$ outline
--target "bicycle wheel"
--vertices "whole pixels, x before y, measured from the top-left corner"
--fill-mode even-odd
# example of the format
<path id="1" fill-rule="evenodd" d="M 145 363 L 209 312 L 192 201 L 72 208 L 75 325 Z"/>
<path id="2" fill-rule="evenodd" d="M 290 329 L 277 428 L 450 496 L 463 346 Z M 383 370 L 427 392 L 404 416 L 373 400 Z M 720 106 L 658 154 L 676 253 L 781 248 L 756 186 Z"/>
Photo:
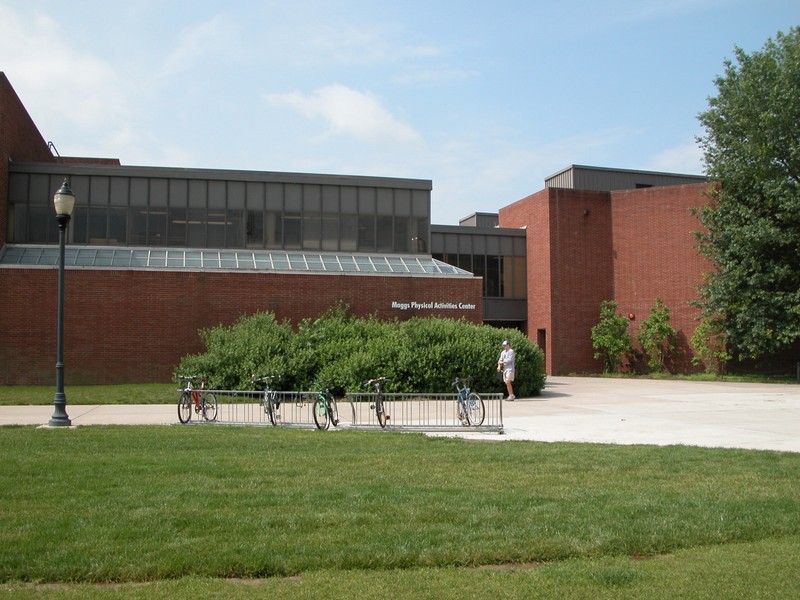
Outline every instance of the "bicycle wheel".
<path id="1" fill-rule="evenodd" d="M 182 392 L 179 398 L 178 405 L 178 415 L 180 423 L 187 423 L 191 418 L 193 405 L 190 392 Z"/>
<path id="2" fill-rule="evenodd" d="M 312 409 L 314 420 L 318 429 L 323 430 L 327 430 L 330 425 L 330 417 L 327 402 L 325 396 L 319 396 L 317 400 L 313 403 Z"/>
<path id="3" fill-rule="evenodd" d="M 331 418 L 331 422 L 334 427 L 339 424 L 338 409 L 337 403 L 334 397 L 330 396 L 328 404 L 329 412 Z"/>
<path id="4" fill-rule="evenodd" d="M 202 414 L 206 421 L 216 421 L 218 410 L 218 405 L 216 397 L 213 393 L 208 392 L 203 394 L 201 398 Z"/>
<path id="5" fill-rule="evenodd" d="M 466 405 L 466 401 L 460 397 L 456 400 L 457 404 L 457 416 L 460 422 L 464 426 L 469 426 L 470 422 L 467 414 Z"/>
<path id="6" fill-rule="evenodd" d="M 376 414 L 379 425 L 383 428 L 385 428 L 389 417 L 387 415 L 385 411 L 385 406 L 382 394 L 376 397 L 375 406 Z"/>
<path id="7" fill-rule="evenodd" d="M 485 406 L 483 401 L 477 393 L 471 392 L 466 401 L 466 411 L 469 422 L 472 426 L 481 426 L 485 417 Z"/>
<path id="8" fill-rule="evenodd" d="M 274 427 L 277 423 L 276 420 L 276 416 L 275 393 L 268 393 L 265 402 L 265 411 L 270 422 Z"/>

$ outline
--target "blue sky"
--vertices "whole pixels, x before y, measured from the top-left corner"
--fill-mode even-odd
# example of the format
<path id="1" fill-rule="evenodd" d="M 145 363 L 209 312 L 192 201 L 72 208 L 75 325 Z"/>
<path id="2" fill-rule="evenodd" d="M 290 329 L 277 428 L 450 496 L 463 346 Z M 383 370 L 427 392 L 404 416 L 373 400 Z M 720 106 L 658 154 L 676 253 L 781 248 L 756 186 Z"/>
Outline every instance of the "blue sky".
<path id="1" fill-rule="evenodd" d="M 736 45 L 750 52 L 762 48 L 767 39 L 800 23 L 800 3 L 796 0 L 627 0 L 494 1 L 409 0 L 389 2 L 358 0 L 126 1 L 0 0 L 0 65 L 42 133 L 64 155 L 113 156 L 130 165 L 259 170 L 406 177 L 433 180 L 432 223 L 451 224 L 474 212 L 492 212 L 543 188 L 543 179 L 571 164 L 702 174 L 702 157 L 694 138 L 702 132 L 697 119 Z"/>

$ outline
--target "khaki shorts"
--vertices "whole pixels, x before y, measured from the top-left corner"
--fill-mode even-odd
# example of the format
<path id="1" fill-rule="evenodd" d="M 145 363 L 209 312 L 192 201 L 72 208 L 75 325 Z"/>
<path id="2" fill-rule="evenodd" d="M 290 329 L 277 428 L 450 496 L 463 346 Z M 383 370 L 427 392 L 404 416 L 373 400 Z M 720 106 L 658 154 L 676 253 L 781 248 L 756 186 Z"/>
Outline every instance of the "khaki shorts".
<path id="1" fill-rule="evenodd" d="M 515 373 L 514 370 L 508 369 L 510 370 L 504 370 L 503 375 L 503 380 L 506 382 L 513 382 L 515 377 Z"/>

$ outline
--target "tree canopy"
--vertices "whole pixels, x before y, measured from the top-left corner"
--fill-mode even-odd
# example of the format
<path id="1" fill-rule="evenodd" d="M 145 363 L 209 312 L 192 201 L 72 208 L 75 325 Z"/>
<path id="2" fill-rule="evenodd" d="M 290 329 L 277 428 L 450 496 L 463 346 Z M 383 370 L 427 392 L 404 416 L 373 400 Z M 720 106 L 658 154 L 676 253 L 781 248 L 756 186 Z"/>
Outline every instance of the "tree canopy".
<path id="1" fill-rule="evenodd" d="M 712 185 L 710 202 L 698 212 L 705 231 L 699 234 L 701 252 L 714 263 L 701 291 L 701 303 L 706 318 L 721 324 L 732 350 L 741 358 L 761 356 L 779 351 L 800 339 L 800 28 L 793 28 L 787 33 L 779 33 L 759 50 L 749 54 L 736 46 L 734 59 L 724 61 L 724 74 L 714 79 L 718 94 L 708 99 L 708 109 L 698 116 L 706 134 L 698 138 Z"/>

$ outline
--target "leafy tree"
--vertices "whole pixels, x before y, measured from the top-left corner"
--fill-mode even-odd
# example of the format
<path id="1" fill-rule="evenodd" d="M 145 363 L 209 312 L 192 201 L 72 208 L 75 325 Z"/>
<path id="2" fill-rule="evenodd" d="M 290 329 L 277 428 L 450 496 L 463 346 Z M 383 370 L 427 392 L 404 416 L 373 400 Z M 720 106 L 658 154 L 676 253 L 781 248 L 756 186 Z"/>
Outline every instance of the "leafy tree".
<path id="1" fill-rule="evenodd" d="M 665 361 L 675 350 L 675 328 L 669 325 L 670 311 L 661 298 L 656 298 L 656 305 L 651 308 L 648 316 L 641 324 L 637 337 L 638 341 L 647 357 L 648 365 L 652 371 L 660 372 L 666 369 Z"/>
<path id="2" fill-rule="evenodd" d="M 615 372 L 619 371 L 624 358 L 633 352 L 633 341 L 628 330 L 628 318 L 617 314 L 617 301 L 609 300 L 601 303 L 600 320 L 591 330 L 592 345 L 595 350 L 594 359 L 603 360 L 604 372 Z"/>
<path id="3" fill-rule="evenodd" d="M 735 61 L 725 60 L 725 74 L 716 78 L 717 96 L 709 99 L 709 109 L 698 116 L 706 132 L 698 140 L 703 150 L 708 175 L 714 185 L 710 188 L 711 201 L 697 213 L 706 230 L 698 234 L 701 251 L 715 266 L 701 289 L 701 305 L 707 318 L 718 319 L 731 348 L 740 358 L 761 356 L 782 350 L 800 338 L 800 27 L 768 40 L 762 50 L 749 54 L 735 47 Z"/>
<path id="4" fill-rule="evenodd" d="M 692 363 L 696 365 L 704 365 L 706 372 L 718 375 L 723 374 L 726 363 L 732 358 L 727 349 L 727 342 L 721 321 L 710 316 L 703 316 L 691 339 L 691 343 L 695 350 L 695 354 L 692 358 Z"/>

